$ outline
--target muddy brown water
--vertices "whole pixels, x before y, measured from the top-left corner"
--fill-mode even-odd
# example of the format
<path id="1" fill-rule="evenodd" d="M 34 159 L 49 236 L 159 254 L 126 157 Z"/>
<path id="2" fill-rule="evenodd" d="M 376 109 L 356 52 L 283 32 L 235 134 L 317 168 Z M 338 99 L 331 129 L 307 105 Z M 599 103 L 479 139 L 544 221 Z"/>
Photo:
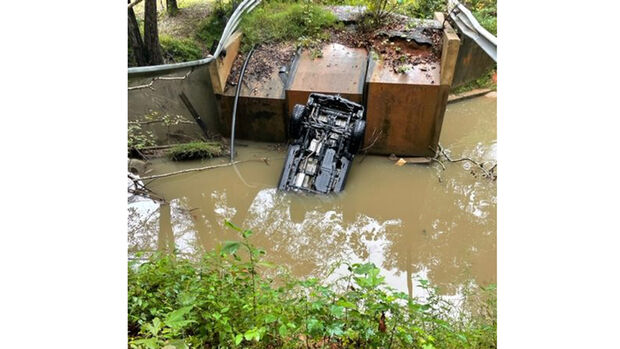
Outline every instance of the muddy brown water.
<path id="1" fill-rule="evenodd" d="M 416 280 L 426 279 L 446 296 L 459 294 L 465 286 L 493 284 L 496 280 L 496 182 L 470 174 L 472 169 L 465 163 L 447 163 L 445 172 L 438 164 L 397 166 L 384 156 L 357 156 L 343 193 L 326 197 L 278 192 L 276 188 L 285 154 L 273 144 L 238 141 L 238 160 L 269 157 L 269 166 L 262 162 L 246 162 L 239 165 L 154 180 L 150 185 L 153 191 L 165 197 L 171 204 L 161 206 L 149 200 L 138 200 L 129 204 L 129 252 L 176 249 L 179 254 L 196 255 L 225 241 L 238 239 L 237 234 L 223 225 L 226 219 L 253 231 L 252 242 L 265 249 L 269 261 L 288 266 L 296 276 L 325 276 L 337 261 L 361 262 L 371 261 L 381 268 L 388 284 L 412 295 L 423 293 Z M 496 162 L 496 98 L 481 97 L 448 105 L 440 142 L 454 157 L 467 156 L 480 160 Z M 223 158 L 209 161 L 182 163 L 159 160 L 153 162 L 151 175 L 224 162 Z"/>

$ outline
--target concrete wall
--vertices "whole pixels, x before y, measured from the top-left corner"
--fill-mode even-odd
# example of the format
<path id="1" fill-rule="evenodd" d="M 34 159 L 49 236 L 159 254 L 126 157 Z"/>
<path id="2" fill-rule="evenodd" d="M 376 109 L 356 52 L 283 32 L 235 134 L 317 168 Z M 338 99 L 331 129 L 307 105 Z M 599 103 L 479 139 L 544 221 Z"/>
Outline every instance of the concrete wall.
<path id="1" fill-rule="evenodd" d="M 192 72 L 185 80 L 158 80 L 153 83 L 152 88 L 145 88 L 128 91 L 128 121 L 143 120 L 143 116 L 153 111 L 157 111 L 161 115 L 167 114 L 172 115 L 181 115 L 186 120 L 193 122 L 193 124 L 183 124 L 167 127 L 160 123 L 147 124 L 142 127 L 146 130 L 150 130 L 155 134 L 157 144 L 169 144 L 186 142 L 203 138 L 202 130 L 195 124 L 194 119 L 179 96 L 181 92 L 185 94 L 206 125 L 210 132 L 218 133 L 220 128 L 218 120 L 216 100 L 213 91 L 208 65 L 194 67 Z M 133 78 L 129 78 L 129 86 L 148 84 L 154 76 L 167 76 L 182 77 L 192 68 L 185 68 L 163 73 L 157 73 Z"/>

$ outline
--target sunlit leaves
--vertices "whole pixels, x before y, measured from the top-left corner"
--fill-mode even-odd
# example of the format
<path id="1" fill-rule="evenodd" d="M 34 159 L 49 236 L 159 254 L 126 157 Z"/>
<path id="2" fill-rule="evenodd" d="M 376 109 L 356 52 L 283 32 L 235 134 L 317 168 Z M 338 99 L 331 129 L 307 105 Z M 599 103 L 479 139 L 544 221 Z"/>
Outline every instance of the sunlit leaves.
<path id="1" fill-rule="evenodd" d="M 371 263 L 350 264 L 349 273 L 336 282 L 328 283 L 314 276 L 299 281 L 281 268 L 274 269 L 272 264 L 263 260 L 264 251 L 253 246 L 248 239 L 252 234 L 230 223 L 229 227 L 236 230 L 242 240 L 224 242 L 219 252 L 208 252 L 199 262 L 171 256 L 157 255 L 138 266 L 129 268 L 128 310 L 129 324 L 129 347 L 138 349 L 221 347 L 226 348 L 256 347 L 261 348 L 283 347 L 294 348 L 305 347 L 306 340 L 310 347 L 329 347 L 333 343 L 342 347 L 387 348 L 485 348 L 495 346 L 494 297 L 484 310 L 484 317 L 471 318 L 460 324 L 450 317 L 451 308 L 440 297 L 428 281 L 420 280 L 420 285 L 429 295 L 424 302 L 411 298 L 405 293 L 392 289 L 386 285 L 378 267 Z M 494 296 L 494 287 L 482 289 Z"/>

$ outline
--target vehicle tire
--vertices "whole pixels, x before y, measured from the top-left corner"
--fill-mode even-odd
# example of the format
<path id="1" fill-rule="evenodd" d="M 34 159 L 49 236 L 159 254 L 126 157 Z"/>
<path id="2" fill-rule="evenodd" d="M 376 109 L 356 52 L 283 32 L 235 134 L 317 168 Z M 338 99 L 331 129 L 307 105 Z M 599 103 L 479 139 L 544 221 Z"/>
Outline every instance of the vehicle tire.
<path id="1" fill-rule="evenodd" d="M 296 139 L 300 137 L 302 133 L 303 127 L 302 121 L 307 108 L 303 105 L 298 104 L 294 106 L 293 112 L 290 119 L 289 126 L 289 138 Z"/>
<path id="2" fill-rule="evenodd" d="M 357 113 L 357 118 L 360 120 L 364 120 L 364 112 L 363 110 L 359 110 Z"/>
<path id="3" fill-rule="evenodd" d="M 356 120 L 354 124 L 353 129 L 351 140 L 349 144 L 349 153 L 356 154 L 359 150 L 363 142 L 364 136 L 365 134 L 366 122 L 362 120 Z"/>

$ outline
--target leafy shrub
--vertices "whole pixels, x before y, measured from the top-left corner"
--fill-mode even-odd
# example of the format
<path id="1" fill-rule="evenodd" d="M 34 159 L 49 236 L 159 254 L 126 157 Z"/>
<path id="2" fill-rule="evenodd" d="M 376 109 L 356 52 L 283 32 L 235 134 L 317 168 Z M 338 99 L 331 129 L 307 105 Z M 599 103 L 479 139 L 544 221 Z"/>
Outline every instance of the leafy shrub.
<path id="1" fill-rule="evenodd" d="M 464 5 L 470 10 L 474 16 L 484 28 L 493 34 L 497 36 L 497 0 L 465 0 Z"/>
<path id="2" fill-rule="evenodd" d="M 252 232 L 226 222 L 228 226 L 239 232 L 241 241 L 226 241 L 219 250 L 206 253 L 198 263 L 172 256 L 155 255 L 142 264 L 136 260 L 129 262 L 128 279 L 128 319 L 129 345 L 133 348 L 160 348 L 167 345 L 177 348 L 232 347 L 278 348 L 324 347 L 351 348 L 485 348 L 496 347 L 494 288 L 488 289 L 479 312 L 457 317 L 450 315 L 454 309 L 445 301 L 422 279 L 421 284 L 430 294 L 426 301 L 419 301 L 386 286 L 378 268 L 371 263 L 348 265 L 349 273 L 332 283 L 323 285 L 316 277 L 300 280 L 291 277 L 284 268 L 278 268 L 262 260 L 265 251 L 248 242 Z"/>
<path id="3" fill-rule="evenodd" d="M 172 160 L 177 161 L 201 159 L 211 158 L 222 155 L 222 149 L 221 144 L 214 142 L 190 142 L 192 143 L 180 144 L 176 145 L 169 151 L 169 155 Z"/>
<path id="4" fill-rule="evenodd" d="M 202 54 L 201 50 L 193 40 L 188 38 L 181 39 L 177 39 L 167 35 L 160 35 L 160 42 L 164 57 L 173 62 L 180 62 L 196 60 L 202 58 Z"/>
<path id="5" fill-rule="evenodd" d="M 337 18 L 332 12 L 312 3 L 296 3 L 264 2 L 242 19 L 241 27 L 245 37 L 244 39 L 243 50 L 247 50 L 254 45 L 267 42 L 278 42 L 288 40 L 306 40 L 318 37 L 325 28 L 335 24 Z"/>
<path id="6" fill-rule="evenodd" d="M 434 12 L 446 12 L 446 8 L 447 8 L 445 0 L 405 0 L 397 9 L 396 11 L 411 17 L 415 18 L 419 18 L 430 19 L 434 18 Z"/>

